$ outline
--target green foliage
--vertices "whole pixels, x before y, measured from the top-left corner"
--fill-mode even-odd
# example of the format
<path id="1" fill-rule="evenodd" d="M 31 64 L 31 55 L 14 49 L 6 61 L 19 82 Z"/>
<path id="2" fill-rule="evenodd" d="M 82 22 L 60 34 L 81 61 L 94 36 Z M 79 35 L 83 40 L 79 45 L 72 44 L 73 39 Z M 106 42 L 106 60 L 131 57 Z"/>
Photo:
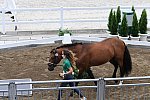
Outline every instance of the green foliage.
<path id="1" fill-rule="evenodd" d="M 139 30 L 141 34 L 147 34 L 147 22 L 148 24 L 147 20 L 147 16 L 146 9 L 143 9 L 140 20 L 139 21 Z"/>
<path id="2" fill-rule="evenodd" d="M 119 35 L 123 37 L 127 37 L 128 35 L 128 28 L 127 23 L 126 14 L 124 14 L 121 24 L 120 31 Z"/>
<path id="3" fill-rule="evenodd" d="M 84 71 L 81 76 L 82 79 L 86 79 L 90 77 L 89 76 L 87 72 L 85 71 Z M 75 69 L 74 70 L 74 78 L 77 79 L 78 77 L 79 72 L 77 68 Z"/>
<path id="4" fill-rule="evenodd" d="M 118 6 L 117 11 L 117 15 L 116 13 L 117 18 L 117 22 L 120 23 L 121 21 L 121 13 L 120 6 Z"/>
<path id="5" fill-rule="evenodd" d="M 77 79 L 79 72 L 77 68 L 73 70 L 74 74 L 74 78 Z"/>
<path id="6" fill-rule="evenodd" d="M 138 32 L 139 34 L 139 28 L 138 21 L 137 17 L 136 12 L 134 12 L 132 25 L 132 34 L 130 34 L 134 37 L 138 37 L 139 36 Z"/>
<path id="7" fill-rule="evenodd" d="M 109 32 L 111 30 L 111 26 L 113 13 L 113 9 L 111 9 L 108 19 L 108 24 L 107 24 Z"/>
<path id="8" fill-rule="evenodd" d="M 117 31 L 118 26 L 117 19 L 115 12 L 115 10 L 112 16 L 112 20 L 110 28 L 110 32 L 112 32 L 109 34 L 116 35 L 118 34 Z"/>
<path id="9" fill-rule="evenodd" d="M 60 36 L 64 36 L 64 34 L 68 34 L 72 35 L 72 34 L 68 29 L 64 29 L 60 28 L 58 32 L 59 37 Z"/>

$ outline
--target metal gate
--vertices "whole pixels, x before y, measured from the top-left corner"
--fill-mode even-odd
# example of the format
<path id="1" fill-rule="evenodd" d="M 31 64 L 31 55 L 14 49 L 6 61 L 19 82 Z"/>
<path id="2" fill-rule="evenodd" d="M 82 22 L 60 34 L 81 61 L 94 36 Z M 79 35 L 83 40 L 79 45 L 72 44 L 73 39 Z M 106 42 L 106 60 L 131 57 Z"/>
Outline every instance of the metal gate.
<path id="1" fill-rule="evenodd" d="M 0 90 L 0 93 L 5 94 L 6 92 L 8 93 L 8 97 L 4 95 L 0 97 L 0 100 L 56 100 L 58 93 L 59 90 L 63 90 L 63 93 L 62 100 L 79 100 L 79 98 L 81 97 L 74 93 L 72 97 L 69 97 L 69 95 L 72 91 L 72 89 L 77 88 L 79 88 L 83 94 L 87 99 L 88 100 L 138 100 L 150 100 L 150 76 L 147 76 L 143 77 L 136 77 L 116 78 L 108 78 L 90 79 L 70 80 L 58 80 L 46 81 L 42 81 L 22 82 L 19 83 L 11 82 L 8 84 L 0 84 L 0 86 L 5 85 L 9 86 L 7 91 L 5 91 Z M 61 82 L 80 82 L 79 86 L 69 87 L 59 87 L 59 86 Z M 23 85 L 26 84 L 32 84 L 32 89 L 18 89 L 16 88 L 20 85 Z M 124 81 L 123 84 L 114 84 L 114 80 L 122 80 Z M 25 95 L 17 95 L 17 92 L 21 92 L 22 94 L 26 91 L 29 94 Z M 97 86 L 94 85 L 94 81 L 97 81 Z M 32 93 L 32 94 L 29 93 L 33 92 Z"/>

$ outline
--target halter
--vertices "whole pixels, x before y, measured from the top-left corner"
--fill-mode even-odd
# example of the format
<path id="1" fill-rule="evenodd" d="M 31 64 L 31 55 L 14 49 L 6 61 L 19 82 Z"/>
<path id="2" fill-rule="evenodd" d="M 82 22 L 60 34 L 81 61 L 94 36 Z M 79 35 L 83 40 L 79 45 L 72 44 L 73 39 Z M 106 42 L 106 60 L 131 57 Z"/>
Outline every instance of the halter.
<path id="1" fill-rule="evenodd" d="M 63 66 L 61 65 L 56 64 L 58 63 L 58 59 L 59 53 L 58 55 L 57 49 L 54 49 L 50 52 L 54 54 L 53 64 L 52 62 L 50 62 L 48 63 L 49 69 L 53 70 L 56 66 Z"/>
<path id="2" fill-rule="evenodd" d="M 54 55 L 54 59 L 53 64 L 56 65 L 57 65 L 56 62 L 57 64 L 58 58 L 58 54 L 57 49 L 54 49 L 53 51 Z"/>
<path id="3" fill-rule="evenodd" d="M 54 59 L 52 64 L 50 61 L 49 65 L 52 66 L 56 66 L 58 64 L 56 64 L 58 60 L 58 53 L 56 49 L 54 49 L 50 52 L 54 54 Z"/>

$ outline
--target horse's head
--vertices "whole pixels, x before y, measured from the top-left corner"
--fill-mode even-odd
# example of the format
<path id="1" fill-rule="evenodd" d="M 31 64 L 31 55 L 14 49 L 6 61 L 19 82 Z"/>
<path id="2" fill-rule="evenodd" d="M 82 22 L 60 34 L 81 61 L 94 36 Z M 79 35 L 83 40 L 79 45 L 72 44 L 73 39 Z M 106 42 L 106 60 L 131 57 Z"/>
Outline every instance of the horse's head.
<path id="1" fill-rule="evenodd" d="M 62 58 L 62 50 L 56 49 L 52 49 L 52 51 L 50 53 L 49 61 L 48 65 L 48 69 L 49 71 L 53 71 L 54 69 L 61 60 Z"/>
<path id="2" fill-rule="evenodd" d="M 49 61 L 48 65 L 48 69 L 49 71 L 53 71 L 54 69 L 61 60 L 62 58 L 62 52 L 64 49 L 68 49 L 73 51 L 74 52 L 78 55 L 80 55 L 79 51 L 80 53 L 82 46 L 82 44 L 80 43 L 76 43 L 74 44 L 68 44 L 57 47 L 58 48 L 52 49 L 52 51 L 50 53 Z"/>

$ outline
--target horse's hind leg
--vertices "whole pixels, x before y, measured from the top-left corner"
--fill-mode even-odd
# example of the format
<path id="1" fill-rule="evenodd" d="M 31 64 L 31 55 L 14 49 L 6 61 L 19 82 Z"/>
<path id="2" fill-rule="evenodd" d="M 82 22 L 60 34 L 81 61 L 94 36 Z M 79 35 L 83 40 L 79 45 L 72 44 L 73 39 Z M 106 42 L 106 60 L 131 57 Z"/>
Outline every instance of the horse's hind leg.
<path id="1" fill-rule="evenodd" d="M 112 76 L 114 78 L 116 78 L 116 75 L 118 67 L 118 63 L 116 61 L 112 60 L 111 59 L 110 63 L 113 64 L 115 68 Z M 115 83 L 119 82 L 117 81 L 116 79 Z"/>
<path id="2" fill-rule="evenodd" d="M 87 72 L 91 79 L 95 79 L 95 78 L 91 69 L 89 68 L 88 67 Z M 95 85 L 97 85 L 97 83 L 98 82 L 94 81 Z"/>
<path id="3" fill-rule="evenodd" d="M 118 65 L 119 63 L 120 71 L 120 77 L 124 77 L 124 71 L 123 64 L 123 60 L 120 59 Z M 122 81 L 121 79 L 119 84 L 121 85 L 123 83 L 123 79 Z"/>
<path id="4" fill-rule="evenodd" d="M 120 67 L 120 77 L 124 77 L 124 75 L 122 67 Z M 122 85 L 123 81 L 124 80 L 120 80 L 119 86 L 120 85 Z"/>

